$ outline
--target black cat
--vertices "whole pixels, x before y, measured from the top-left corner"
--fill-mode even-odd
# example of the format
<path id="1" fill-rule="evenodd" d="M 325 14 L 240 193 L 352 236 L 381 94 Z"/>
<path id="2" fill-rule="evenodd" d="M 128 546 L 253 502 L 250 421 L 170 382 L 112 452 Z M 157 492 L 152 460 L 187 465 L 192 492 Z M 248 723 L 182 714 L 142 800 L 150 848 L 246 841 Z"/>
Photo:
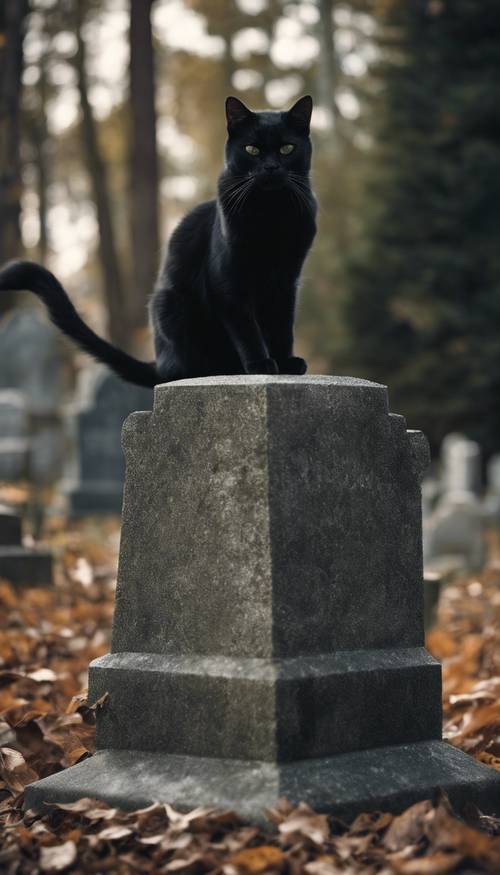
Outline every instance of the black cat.
<path id="1" fill-rule="evenodd" d="M 0 273 L 0 290 L 31 290 L 45 302 L 53 322 L 77 344 L 129 382 L 147 386 L 183 378 L 246 373 L 273 374 L 305 374 L 306 362 L 293 355 L 293 328 L 297 285 L 301 269 L 315 234 L 316 201 L 309 184 L 311 145 L 308 133 L 313 100 L 308 96 L 302 98 L 287 112 L 252 112 L 236 97 L 226 98 L 228 137 L 225 152 L 225 167 L 218 181 L 218 197 L 193 209 L 175 229 L 150 305 L 154 334 L 156 361 L 148 364 L 137 360 L 96 335 L 78 315 L 62 286 L 50 272 L 35 263 L 23 261 L 9 263 Z"/>

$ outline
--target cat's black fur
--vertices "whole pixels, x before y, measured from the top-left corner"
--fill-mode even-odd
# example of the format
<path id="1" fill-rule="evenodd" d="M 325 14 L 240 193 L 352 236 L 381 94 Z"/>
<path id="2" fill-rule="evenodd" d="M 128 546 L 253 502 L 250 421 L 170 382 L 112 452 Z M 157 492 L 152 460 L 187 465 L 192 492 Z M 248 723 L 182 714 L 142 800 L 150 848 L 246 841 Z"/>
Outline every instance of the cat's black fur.
<path id="1" fill-rule="evenodd" d="M 142 363 L 97 336 L 79 317 L 62 286 L 50 272 L 33 262 L 11 262 L 0 273 L 0 290 L 31 290 L 46 303 L 52 320 L 68 337 L 127 381 L 148 386 L 177 379 L 224 374 L 261 373 L 301 374 L 307 369 L 304 360 L 293 356 L 293 328 L 297 285 L 303 263 L 315 235 L 316 202 L 309 183 L 311 152 L 309 125 L 312 106 L 311 97 L 302 98 L 287 112 L 251 112 L 235 97 L 226 100 L 228 135 L 225 152 L 225 167 L 218 181 L 218 198 L 197 206 L 182 220 L 173 233 L 150 305 L 154 335 L 156 362 Z M 294 147 L 289 155 L 281 154 L 280 147 L 290 144 Z M 259 155 L 248 154 L 247 145 L 259 148 Z"/>

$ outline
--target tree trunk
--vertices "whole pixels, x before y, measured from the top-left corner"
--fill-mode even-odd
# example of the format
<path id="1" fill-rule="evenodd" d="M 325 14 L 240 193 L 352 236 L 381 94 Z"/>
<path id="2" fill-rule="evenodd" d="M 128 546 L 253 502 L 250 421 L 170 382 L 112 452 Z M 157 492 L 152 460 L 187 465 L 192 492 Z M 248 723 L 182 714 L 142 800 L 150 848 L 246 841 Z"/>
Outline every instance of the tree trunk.
<path id="1" fill-rule="evenodd" d="M 19 219 L 20 215 L 21 181 L 20 147 L 20 105 L 23 56 L 24 19 L 27 12 L 27 3 L 22 0 L 2 0 L 0 7 L 0 264 L 19 255 L 21 248 L 21 239 Z M 4 292 L 0 300 L 0 315 L 12 305 L 12 296 Z"/>
<path id="2" fill-rule="evenodd" d="M 40 60 L 40 77 L 38 85 L 37 105 L 31 117 L 27 121 L 28 133 L 32 144 L 37 177 L 38 210 L 40 231 L 39 230 L 38 257 L 42 264 L 46 264 L 49 245 L 47 216 L 48 212 L 47 193 L 49 181 L 48 152 L 50 139 L 47 124 L 46 100 L 47 96 L 47 81 L 45 60 L 43 56 Z"/>
<path id="3" fill-rule="evenodd" d="M 157 155 L 154 58 L 151 25 L 151 11 L 153 0 L 130 0 L 130 137 L 130 160 L 131 249 L 133 261 L 133 287 L 131 291 L 130 308 L 131 327 L 138 332 L 147 325 L 147 299 L 152 289 L 158 269 L 159 249 L 158 206 L 158 159 Z"/>
<path id="4" fill-rule="evenodd" d="M 339 66 L 335 49 L 333 13 L 334 9 L 334 0 L 319 0 L 319 8 L 320 16 L 319 23 L 320 57 L 319 73 L 320 77 L 320 93 L 322 101 L 330 111 L 333 124 L 336 130 L 338 128 L 340 116 L 336 101 L 336 95 L 339 79 Z"/>
<path id="5" fill-rule="evenodd" d="M 131 342 L 126 297 L 121 275 L 113 228 L 105 165 L 99 147 L 96 126 L 91 106 L 88 97 L 88 86 L 86 70 L 86 56 L 85 43 L 82 36 L 82 21 L 85 4 L 83 0 L 75 0 L 75 28 L 77 39 L 77 50 L 74 61 L 77 75 L 82 115 L 82 135 L 88 170 L 91 178 L 99 228 L 99 255 L 103 274 L 105 298 L 109 316 L 108 331 L 111 341 L 123 348 L 129 347 Z"/>

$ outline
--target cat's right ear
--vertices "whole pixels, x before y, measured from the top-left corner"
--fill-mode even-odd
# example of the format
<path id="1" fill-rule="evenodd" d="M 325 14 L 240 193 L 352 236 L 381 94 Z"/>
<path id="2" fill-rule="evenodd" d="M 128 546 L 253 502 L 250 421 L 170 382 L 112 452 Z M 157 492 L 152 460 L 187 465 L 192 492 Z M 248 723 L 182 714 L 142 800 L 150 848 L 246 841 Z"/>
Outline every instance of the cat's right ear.
<path id="1" fill-rule="evenodd" d="M 244 103 L 234 96 L 230 96 L 226 98 L 225 105 L 228 132 L 232 133 L 237 126 L 244 121 L 250 119 L 253 114 L 244 104 Z"/>

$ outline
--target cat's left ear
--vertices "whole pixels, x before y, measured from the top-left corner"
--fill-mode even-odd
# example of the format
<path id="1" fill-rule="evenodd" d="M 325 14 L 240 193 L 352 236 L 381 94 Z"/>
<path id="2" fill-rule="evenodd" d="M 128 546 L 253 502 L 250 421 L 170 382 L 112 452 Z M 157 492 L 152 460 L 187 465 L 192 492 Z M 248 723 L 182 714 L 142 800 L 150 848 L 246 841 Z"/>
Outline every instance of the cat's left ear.
<path id="1" fill-rule="evenodd" d="M 244 103 L 234 96 L 230 96 L 226 98 L 225 105 L 227 124 L 228 132 L 231 133 L 237 125 L 246 120 L 248 120 L 252 117 L 253 113 L 246 107 Z"/>
<path id="2" fill-rule="evenodd" d="M 309 134 L 310 123 L 313 105 L 312 97 L 310 95 L 306 95 L 298 100 L 287 113 L 289 120 L 293 124 L 303 132 L 303 133 Z"/>

